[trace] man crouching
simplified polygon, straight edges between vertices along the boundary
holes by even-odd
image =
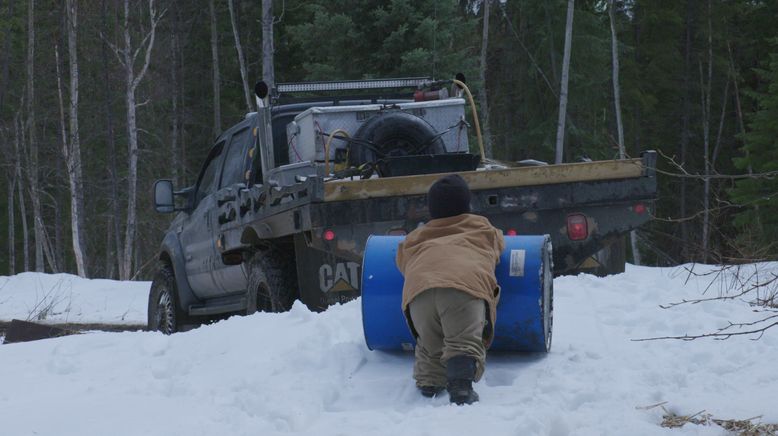
[[[495,267],[504,248],[504,239],[501,232],[490,224],[487,218],[470,213],[470,191],[465,181],[458,175],[449,175],[438,180],[430,188],[428,194],[429,222],[408,234],[398,248],[396,263],[405,278],[402,299],[402,308],[411,331],[416,339],[414,377],[417,386],[425,397],[433,397],[447,388],[451,402],[461,405],[476,402],[479,398],[471,383],[479,381],[484,371],[486,349],[492,343],[499,291],[495,275]]]

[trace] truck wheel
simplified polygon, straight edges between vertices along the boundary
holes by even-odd
[[[374,162],[383,156],[400,156],[426,154],[442,154],[446,152],[444,143],[435,130],[428,122],[417,116],[404,112],[397,111],[379,114],[367,120],[355,133],[354,137],[355,141],[350,143],[349,148],[350,164],[356,166],[369,162]],[[372,146],[371,147],[361,144],[358,140],[363,140]]]
[[[248,302],[246,313],[250,314],[259,310],[269,312],[284,312],[290,310],[294,302],[298,297],[297,279],[293,256],[293,252],[273,248],[256,252],[251,258],[249,264],[248,295]]]
[[[167,264],[162,264],[159,269],[154,278],[151,286],[148,305],[148,330],[155,331],[159,331],[165,334],[171,334],[177,332],[186,319],[186,317],[179,307],[178,302],[177,288],[174,273],[172,267]]]

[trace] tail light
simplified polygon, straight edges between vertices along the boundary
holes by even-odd
[[[642,203],[637,203],[633,208],[634,212],[640,215],[644,214],[646,211],[646,206]]]
[[[508,236],[515,236],[517,235],[517,231],[516,230],[511,228],[511,229],[506,230],[505,234]]]
[[[331,241],[335,239],[336,235],[334,231],[330,229],[328,229],[324,231],[322,235],[323,239],[327,241]]]
[[[573,214],[567,216],[567,231],[569,239],[575,241],[585,240],[588,236],[588,226],[587,221],[585,216],[581,214]]]

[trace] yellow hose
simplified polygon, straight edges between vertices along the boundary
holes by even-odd
[[[481,162],[484,162],[485,158],[485,152],[481,132],[480,125],[474,100],[471,93],[469,89],[464,82],[454,79],[453,78],[453,83],[462,88],[463,88],[468,97],[473,115],[477,138],[481,155]]]
[[[325,170],[327,175],[330,175],[329,168],[329,148],[334,137],[338,133],[342,133],[346,138],[350,138],[349,133],[342,129],[337,129],[329,134],[328,139],[325,144]]]

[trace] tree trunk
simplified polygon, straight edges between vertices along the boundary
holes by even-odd
[[[14,138],[15,166],[15,177],[17,181],[17,187],[19,202],[20,216],[22,221],[23,253],[23,271],[30,271],[29,235],[26,206],[24,199],[24,180],[22,172],[22,157],[21,142],[20,138],[23,127],[19,117],[18,111],[14,119],[15,140]]]
[[[239,62],[239,66],[247,110],[250,112],[253,110],[253,106],[251,102],[251,97],[249,89],[245,59],[240,41],[239,30],[237,26],[237,22],[234,10],[234,0],[228,0],[228,4],[230,15],[233,34],[238,58]]]
[[[2,114],[4,105],[5,93],[8,84],[9,76],[9,60],[11,53],[11,29],[10,20],[13,16],[15,1],[10,1],[8,7],[8,12],[6,16],[6,26],[3,38],[2,65],[0,68],[0,114]]]
[[[65,155],[70,189],[71,209],[71,225],[72,241],[78,276],[87,277],[87,268],[88,260],[84,235],[84,199],[78,114],[79,96],[79,73],[77,49],[77,3],[73,0],[66,0],[68,31],[68,51],[70,82],[69,133],[69,144],[65,144]]]
[[[179,103],[181,97],[179,92],[181,88],[177,85],[183,76],[180,72],[179,57],[180,35],[179,15],[177,9],[173,14],[173,22],[170,49],[170,65],[172,89],[171,96],[172,113],[171,140],[170,155],[172,166],[172,177],[174,186],[180,186],[179,169],[181,166],[179,160],[179,127],[181,123],[181,117]],[[177,7],[175,2],[172,7]]]
[[[123,25],[124,47],[116,50],[124,68],[126,84],[125,94],[127,117],[128,151],[128,167],[127,214],[125,231],[124,250],[120,272],[120,280],[128,280],[132,277],[133,249],[135,245],[137,221],[137,199],[138,155],[139,151],[138,140],[138,132],[136,115],[137,105],[135,94],[138,86],[148,70],[151,52],[155,42],[156,29],[159,19],[154,8],[154,0],[148,0],[151,25],[147,35],[143,38],[140,46],[135,49],[136,54],[145,47],[144,63],[140,71],[136,74],[134,68],[135,57],[131,41],[129,21],[129,0],[124,0],[124,20]]]
[[[572,31],[574,15],[574,0],[568,0],[568,6],[566,23],[565,42],[563,58],[562,74],[560,92],[560,97],[555,154],[555,163],[562,163],[563,159],[566,112],[568,93],[569,68],[572,36]]]
[[[38,155],[38,147],[35,136],[34,87],[34,59],[35,41],[34,18],[34,0],[29,0],[28,4],[27,55],[26,65],[27,81],[27,111],[27,160],[27,174],[30,196],[33,208],[33,218],[35,253],[35,271],[44,272],[44,255],[43,242],[44,234],[42,214],[40,201]]]
[[[552,79],[555,83],[558,79],[556,61],[556,55],[554,43],[555,37],[554,38],[553,28],[550,17],[551,15],[549,11],[549,1],[543,1],[545,23],[547,28],[548,35],[550,63],[551,67]]]
[[[15,257],[16,257],[15,246],[15,221],[14,200],[16,184],[17,180],[16,173],[8,171],[10,174],[8,178],[7,191],[8,224],[8,274],[13,276],[16,272]]]
[[[484,143],[486,158],[492,158],[493,154],[490,128],[489,125],[489,118],[486,75],[487,71],[487,59],[490,9],[491,0],[484,0],[483,5],[483,22],[482,43],[480,57],[480,66],[479,70],[482,89],[479,95],[479,103],[481,107],[481,117],[483,121]]]
[[[209,0],[211,35],[212,72],[213,100],[213,135],[215,139],[221,132],[220,87],[220,73],[218,47],[218,37],[216,16],[215,11],[214,0]]]
[[[614,0],[610,0],[608,5],[612,42],[612,78],[614,97],[614,101],[618,141],[619,159],[626,159],[624,132],[622,118],[620,94],[620,67],[618,51],[618,38],[616,28],[615,7]],[[630,233],[630,241],[634,264],[639,265],[642,263],[639,250],[636,231],[632,230]]]
[[[106,251],[109,255],[111,266],[106,266],[107,278],[113,278],[113,268],[123,264],[123,255],[121,237],[121,224],[122,218],[119,204],[118,171],[116,155],[115,133],[113,107],[111,95],[112,91],[108,62],[108,43],[104,41],[101,45],[101,57],[102,63],[104,104],[103,105],[106,117],[107,142],[109,158],[109,169],[111,214],[109,218],[109,226],[113,226],[113,231],[108,233],[113,235],[113,244],[106,245]],[[107,30],[107,10],[105,0],[101,1],[101,12],[102,28]]]
[[[705,79],[702,74],[702,64],[700,64],[702,106],[703,118],[702,116],[703,138],[704,183],[703,206],[702,247],[702,262],[707,263],[709,255],[709,244],[710,214],[709,208],[710,196],[710,154],[710,127],[711,93],[712,72],[713,64],[711,1],[708,0],[708,58],[707,83],[705,83]]]
[[[262,0],[262,44],[263,42],[262,62],[263,80],[271,90],[275,84],[274,63],[274,32],[273,0]]]
[[[693,12],[692,10],[693,0],[687,0],[685,43],[684,56],[684,65],[681,111],[682,125],[680,145],[680,166],[685,167],[688,144],[690,135],[689,128],[689,77],[691,73],[691,50],[692,46],[691,37],[693,33],[692,26]],[[681,231],[681,252],[682,262],[689,261],[689,234],[687,221],[685,220],[680,223]],[[679,214],[683,218],[687,218],[687,183],[686,178],[681,178]]]

